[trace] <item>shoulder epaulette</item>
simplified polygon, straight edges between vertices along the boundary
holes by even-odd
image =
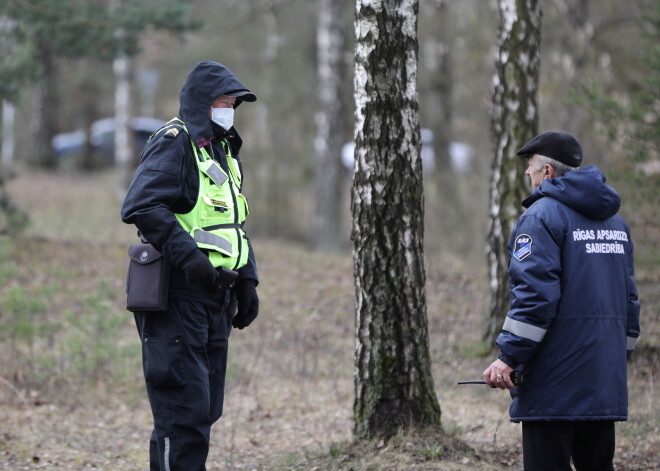
[[[168,122],[149,137],[148,144],[156,136],[162,133],[163,137],[167,139],[173,139],[177,137],[182,131],[186,131],[183,125],[183,122],[177,118],[174,118]]]
[[[175,127],[170,127],[164,134],[165,139],[166,138],[176,138],[180,132],[181,128],[177,126],[173,126]]]

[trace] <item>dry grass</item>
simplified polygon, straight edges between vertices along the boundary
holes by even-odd
[[[254,239],[259,261],[261,312],[255,324],[232,335],[224,417],[214,426],[208,471],[235,470],[520,470],[519,426],[508,422],[508,394],[480,386],[456,386],[457,379],[478,378],[491,358],[479,357],[483,316],[488,301],[484,274],[437,271],[428,274],[427,296],[433,374],[443,414],[444,433],[425,431],[403,433],[387,443],[352,443],[352,429],[354,324],[351,256],[314,254],[299,246],[272,240]],[[39,319],[60,323],[58,328],[28,345],[0,335],[0,382],[0,470],[43,469],[121,471],[148,469],[147,448],[151,419],[142,383],[137,337],[131,315],[123,311],[123,288],[127,243],[133,239],[133,230],[121,226],[109,176],[83,179],[72,176],[30,176],[30,187],[42,189],[38,197],[27,190],[25,178],[12,182],[11,190],[37,222],[21,240],[2,241],[9,251],[2,259],[0,301],[12,287],[21,287],[35,300],[45,296],[48,305],[39,311]],[[618,424],[617,471],[656,469],[659,423],[654,406],[658,403],[657,355],[650,349],[645,357],[637,357],[630,367],[630,422]],[[67,356],[71,315],[92,320],[100,312],[120,317],[118,330],[101,326],[113,340],[114,357],[97,378],[86,377],[83,367]],[[90,345],[102,342],[91,333]],[[8,321],[0,311],[0,324]]]

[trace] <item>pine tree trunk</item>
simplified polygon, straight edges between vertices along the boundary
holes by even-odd
[[[435,149],[436,176],[441,187],[445,187],[449,183],[453,185],[454,177],[448,172],[451,167],[451,160],[449,151],[452,135],[452,119],[453,107],[452,102],[454,87],[453,79],[450,37],[451,31],[449,24],[450,20],[448,2],[442,0],[437,7],[440,13],[438,28],[435,32],[435,41],[438,41],[434,45],[435,65],[430,82],[432,89],[432,99],[436,98],[437,108],[433,110],[437,123],[434,129],[433,145]]]
[[[59,108],[57,91],[56,87],[57,81],[57,73],[54,55],[47,46],[39,46],[39,53],[40,64],[43,70],[43,77],[36,90],[33,100],[33,108],[32,131],[33,138],[32,153],[28,160],[33,164],[46,168],[53,169],[57,164],[52,146],[52,139],[57,133],[57,112]]]
[[[88,60],[81,60],[78,65],[81,70],[81,80],[78,86],[78,96],[82,103],[79,112],[83,128],[87,133],[81,157],[78,163],[80,169],[87,171],[91,171],[102,165],[106,165],[106,162],[101,162],[92,144],[92,140],[91,131],[93,123],[100,118],[100,98],[102,94],[96,78],[93,73],[94,68],[99,66],[96,62],[91,62]]]
[[[490,304],[489,321],[484,339],[493,345],[509,309],[508,278],[508,259],[507,246],[511,231],[522,211],[521,201],[529,194],[529,188],[524,173],[528,161],[517,156],[515,152],[538,133],[538,89],[540,62],[540,44],[542,13],[541,0],[499,0],[500,22],[495,82],[493,94],[492,131],[494,150],[490,188],[489,226],[488,237],[488,258],[490,282]]]
[[[315,142],[314,190],[315,204],[312,227],[313,246],[320,250],[338,250],[342,244],[341,232],[342,200],[342,167],[340,158],[342,146],[345,140],[344,130],[345,116],[345,108],[344,99],[346,87],[345,68],[343,62],[345,50],[344,16],[346,0],[318,0],[318,18],[317,41],[318,63],[319,110],[316,116],[317,128],[317,136]]]
[[[417,92],[417,1],[375,1],[357,0],[356,23],[355,91],[356,107],[355,151],[356,165],[352,192],[354,265],[356,296],[356,358],[354,415],[357,438],[390,437],[400,429],[418,425],[439,426],[441,413],[434,389],[428,343],[423,252],[423,194]]]

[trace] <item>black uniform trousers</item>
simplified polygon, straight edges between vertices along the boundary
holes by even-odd
[[[150,471],[204,471],[209,448],[211,425],[221,417],[223,411],[224,389],[231,318],[228,291],[219,307],[214,309],[197,302],[178,298],[170,299],[167,312],[134,313],[136,324],[142,343],[142,359],[147,391],[153,416],[154,426],[150,442]]]
[[[615,430],[614,421],[525,421],[522,426],[524,471],[571,471],[571,457],[576,471],[613,471],[613,459],[615,447]]]

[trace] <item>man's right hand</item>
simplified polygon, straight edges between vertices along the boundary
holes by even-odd
[[[195,250],[186,260],[182,265],[182,269],[186,276],[188,283],[193,284],[198,284],[210,287],[214,285],[218,276],[216,269],[213,266],[208,257],[199,250]]]
[[[486,383],[492,388],[511,389],[515,386],[510,377],[513,368],[512,368],[501,360],[497,359],[483,372],[483,376]]]
[[[245,279],[238,282],[235,288],[238,306],[238,310],[232,321],[232,326],[239,329],[243,329],[251,324],[255,320],[258,315],[259,307],[259,300],[256,289],[256,281],[252,279]]]

